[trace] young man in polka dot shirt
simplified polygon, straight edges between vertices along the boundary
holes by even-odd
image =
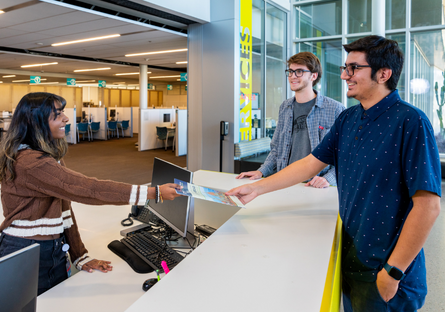
[[[307,156],[320,142],[329,131],[335,120],[345,108],[342,104],[328,97],[320,95],[313,89],[322,77],[322,67],[317,56],[309,52],[299,52],[288,59],[288,68],[285,72],[289,82],[291,90],[295,92],[294,96],[284,101],[279,108],[279,119],[271,143],[271,150],[263,165],[258,170],[241,173],[237,178],[239,179],[248,177],[252,180],[268,176],[283,169],[290,164]],[[335,169],[329,165],[324,168],[308,182],[307,186],[322,188],[332,185],[336,186]]]
[[[335,166],[339,198],[339,210],[343,223],[342,278],[344,311],[417,311],[424,303],[427,291],[425,262],[423,246],[440,211],[441,182],[440,161],[432,127],[426,115],[419,109],[402,100],[396,88],[402,70],[404,58],[397,42],[378,36],[368,36],[343,46],[348,54],[345,66],[341,67],[341,77],[348,85],[348,96],[359,100],[360,104],[345,110],[335,122],[331,130],[310,155],[270,177],[255,183],[239,187],[228,192],[229,195],[239,195],[245,204],[260,194],[287,187],[311,177],[328,164]]]

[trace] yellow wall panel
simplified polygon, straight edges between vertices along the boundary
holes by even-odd
[[[139,107],[139,90],[131,90],[131,106],[135,107]]]
[[[12,85],[8,84],[0,84],[0,95],[1,93],[0,102],[0,111],[11,111],[13,102],[12,97]]]
[[[110,89],[110,100],[109,102],[112,107],[116,106],[120,107],[120,90]]]
[[[130,99],[130,90],[120,90],[121,92],[121,106],[124,107],[129,107],[131,106]]]

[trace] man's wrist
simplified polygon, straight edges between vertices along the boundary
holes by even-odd
[[[388,274],[390,276],[394,279],[398,281],[402,281],[406,276],[406,275],[403,271],[398,268],[387,263],[384,266],[384,268]]]

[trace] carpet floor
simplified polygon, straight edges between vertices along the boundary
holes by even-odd
[[[64,158],[67,167],[90,177],[95,177],[99,179],[113,180],[137,185],[150,183],[152,178],[152,171],[154,158],[157,157],[182,167],[186,167],[186,156],[182,156],[176,157],[170,147],[167,151],[162,148],[148,151],[139,152],[135,146],[138,140],[137,134],[132,138],[115,138],[106,141],[98,140],[89,142],[81,140],[78,144],[73,145],[69,145],[68,152]]]

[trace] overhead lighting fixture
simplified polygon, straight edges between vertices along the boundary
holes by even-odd
[[[178,61],[180,62],[176,62],[176,64],[186,64],[189,62],[187,61]]]
[[[30,82],[30,79],[26,80],[15,80],[11,82]],[[40,81],[44,81],[48,79],[40,79]]]
[[[2,78],[12,78],[17,76],[15,75],[5,75],[7,76],[2,76]]]
[[[3,81],[0,81],[0,83],[3,83]]]
[[[86,69],[74,70],[74,72],[80,72],[95,71],[106,70],[108,70],[112,69],[108,67],[106,68],[102,68]]]
[[[133,72],[135,73],[123,73],[115,74],[116,76],[131,75],[138,75],[141,73],[137,72]],[[153,73],[151,72],[147,72],[147,74]]]
[[[45,82],[43,83],[39,83],[42,84],[57,84],[60,82]]]
[[[171,76],[161,76],[149,77],[150,79],[165,78],[177,78],[181,76],[179,75],[175,75]]]
[[[79,81],[81,80],[76,80],[76,83],[85,83],[90,82],[94,82],[97,80],[87,80]]]
[[[120,37],[120,34],[115,34],[111,35],[105,36],[90,38],[84,39],[71,41],[56,43],[50,45],[52,46],[57,46],[73,44],[78,43],[93,41],[107,39],[111,38]]]
[[[0,10],[0,14],[6,13],[2,10]]]
[[[139,56],[144,55],[161,54],[167,53],[184,52],[189,50],[186,48],[184,49],[169,50],[159,51],[149,52],[141,53],[129,54],[125,55],[126,57]]]
[[[51,65],[55,65],[59,63],[57,62],[54,62],[50,63],[44,63],[36,64],[24,65],[20,67],[22,68],[35,67],[42,66]]]

